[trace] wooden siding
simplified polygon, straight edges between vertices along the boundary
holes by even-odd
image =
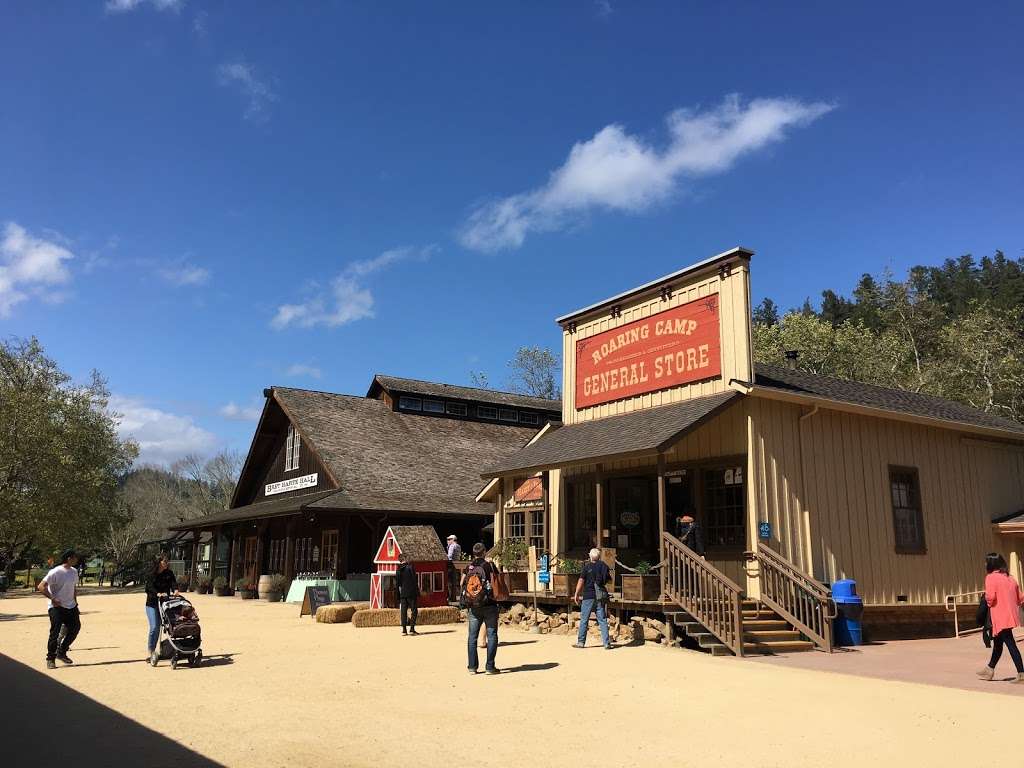
[[[750,464],[751,523],[765,519],[773,523],[773,547],[824,581],[846,578],[857,579],[858,591],[868,604],[893,604],[902,595],[911,603],[938,603],[948,594],[980,589],[984,581],[983,555],[990,550],[1010,552],[1011,543],[992,533],[991,517],[1024,504],[1024,453],[1020,449],[969,439],[957,432],[824,409],[812,414],[809,408],[756,398],[751,401],[751,441]],[[926,548],[926,554],[896,554],[889,481],[889,466],[915,467],[918,471]]]
[[[318,491],[328,490],[334,487],[322,464],[316,457],[311,447],[303,440],[300,447],[299,468],[285,472],[285,452],[287,437],[287,424],[276,440],[271,453],[272,459],[261,474],[253,502],[306,494]],[[318,473],[318,485],[266,496],[265,489],[267,484],[301,476]]]
[[[721,279],[717,264],[711,270],[691,277],[689,283],[672,286],[673,294],[670,299],[662,301],[659,287],[622,305],[620,317],[612,317],[610,310],[599,316],[578,324],[574,333],[563,331],[563,381],[562,385],[563,423],[568,424],[630,412],[637,409],[654,407],[692,398],[716,394],[726,389],[731,378],[750,381],[752,372],[749,282],[749,270],[747,262],[737,259],[732,262],[731,276]],[[577,341],[710,295],[719,293],[722,375],[718,378],[682,385],[618,400],[577,411],[574,400],[576,391],[575,360]]]

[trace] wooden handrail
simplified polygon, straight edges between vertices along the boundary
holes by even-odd
[[[766,545],[759,543],[755,551],[746,553],[747,557],[757,561],[761,601],[792,624],[824,651],[831,653],[833,648],[832,621],[836,616],[830,591],[822,584],[801,571],[790,561]]]
[[[664,590],[665,594],[689,613],[737,656],[743,656],[743,623],[741,605],[742,590],[738,585],[671,534],[663,533],[666,567],[662,568]]]

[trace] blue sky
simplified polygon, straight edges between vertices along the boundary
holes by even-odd
[[[471,370],[483,370],[500,387],[508,359],[521,344],[560,345],[555,316],[739,244],[755,249],[753,291],[790,307],[828,287],[849,291],[859,275],[970,253],[1022,253],[1023,112],[1019,48],[1024,12],[1019,4],[891,4],[623,3],[212,3],[199,0],[87,0],[52,4],[23,1],[0,10],[0,335],[37,335],[56,360],[78,377],[95,367],[107,376],[126,430],[143,441],[145,461],[169,461],[185,452],[248,447],[263,386],[276,384],[362,394],[375,371],[466,384]]]

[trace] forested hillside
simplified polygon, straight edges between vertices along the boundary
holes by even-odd
[[[945,397],[1024,422],[1024,258],[1012,259],[999,252],[977,261],[970,255],[945,261],[941,266],[914,266],[902,280],[888,273],[877,276],[864,274],[849,298],[832,289],[823,290],[818,308],[807,299],[803,307],[781,314],[772,299],[765,299],[754,311],[755,357],[761,362],[783,363],[786,350],[798,350],[797,367],[808,371]]]

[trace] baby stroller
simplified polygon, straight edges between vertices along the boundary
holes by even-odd
[[[156,667],[160,659],[170,659],[172,668],[177,668],[179,661],[185,658],[190,666],[198,666],[202,659],[201,640],[201,632],[198,615],[190,601],[181,596],[160,596],[157,601],[161,624],[161,639],[159,645],[150,658],[151,665]]]

